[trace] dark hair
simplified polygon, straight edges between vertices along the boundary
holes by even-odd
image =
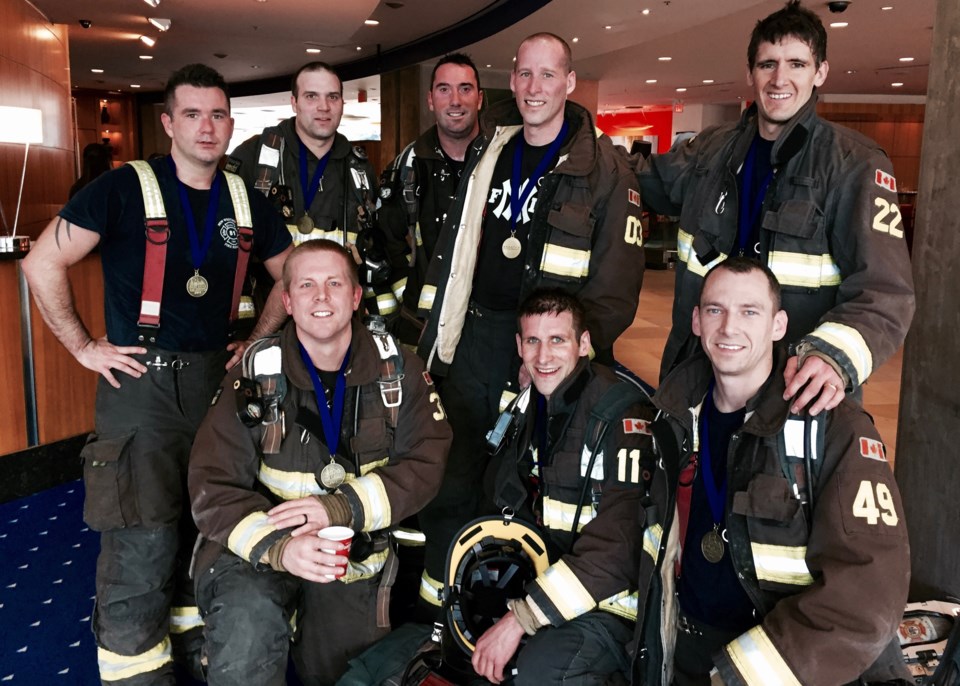
[[[559,43],[563,50],[564,54],[566,72],[569,74],[572,70],[573,61],[572,58],[572,51],[569,44],[562,38],[555,34],[548,32],[538,32],[528,36],[518,45],[516,57],[518,58],[520,49],[525,43],[535,40],[551,40]],[[513,67],[515,72],[516,66]]]
[[[708,282],[712,275],[718,271],[726,271],[737,274],[747,274],[755,271],[763,274],[767,279],[770,293],[774,306],[774,312],[781,310],[781,287],[774,273],[765,265],[754,259],[741,256],[733,256],[717,264],[708,271],[702,282],[698,302],[699,303]]]
[[[201,88],[219,88],[224,94],[227,100],[229,111],[229,90],[226,82],[221,74],[207,65],[197,63],[187,65],[174,72],[167,82],[164,93],[164,110],[167,115],[172,117],[174,113],[176,89],[182,85],[186,85]]]
[[[82,173],[70,189],[68,197],[72,198],[80,189],[97,177],[111,169],[112,151],[109,145],[100,143],[90,143],[84,147],[82,158]]]
[[[298,86],[297,82],[301,74],[306,72],[325,71],[330,73],[336,78],[339,85],[339,91],[342,97],[343,89],[342,81],[337,73],[331,65],[325,62],[319,61],[315,61],[303,65],[293,76],[291,80],[291,91],[295,100],[298,96]]]
[[[817,14],[810,10],[800,6],[800,0],[789,0],[783,8],[758,21],[753,30],[748,48],[748,66],[751,71],[754,67],[759,46],[762,42],[777,43],[787,37],[794,37],[809,46],[814,57],[817,69],[826,60],[827,46],[827,36],[824,26]]]
[[[580,300],[574,295],[557,287],[536,289],[523,300],[518,309],[517,318],[517,331],[521,333],[521,321],[524,317],[548,314],[559,315],[568,311],[572,317],[573,329],[578,340],[584,331],[585,309]]]
[[[284,262],[282,273],[283,290],[289,290],[292,277],[291,266],[296,256],[322,252],[332,253],[342,257],[346,265],[351,284],[354,288],[360,286],[357,265],[351,252],[339,244],[329,239],[317,239],[304,242],[294,248]]]
[[[447,64],[453,64],[469,68],[473,71],[478,91],[480,90],[480,79],[478,70],[471,57],[463,53],[451,53],[446,55],[439,60],[433,68],[431,76],[431,91],[435,83],[436,75],[440,67]]]

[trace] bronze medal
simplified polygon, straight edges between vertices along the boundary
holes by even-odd
[[[327,490],[335,490],[344,482],[346,473],[344,468],[331,458],[331,461],[322,468],[320,475],[320,482]]]
[[[304,234],[308,234],[312,232],[315,226],[313,221],[311,217],[305,214],[297,222],[298,229],[300,233]]]
[[[502,243],[502,254],[508,259],[514,259],[520,255],[522,251],[522,246],[519,240],[515,236],[511,235]]]
[[[724,554],[724,544],[721,536],[716,527],[705,534],[701,540],[701,551],[705,559],[711,563],[716,563],[720,562]]]
[[[209,288],[208,282],[204,277],[200,275],[198,270],[195,270],[194,275],[189,278],[186,284],[187,293],[191,296],[197,298],[204,296],[208,292]]]

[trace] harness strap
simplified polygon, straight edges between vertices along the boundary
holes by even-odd
[[[224,172],[236,217],[238,236],[237,258],[231,303],[230,320],[231,324],[236,322],[240,315],[240,303],[250,255],[253,245],[252,215],[245,185],[240,176],[228,172]]]
[[[265,129],[261,135],[261,143],[257,168],[257,175],[253,184],[255,189],[267,194],[275,181],[277,171],[280,167],[283,144],[282,136],[277,132]]]

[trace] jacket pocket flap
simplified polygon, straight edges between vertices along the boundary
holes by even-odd
[[[595,221],[592,217],[590,207],[565,203],[559,208],[551,210],[548,215],[548,224],[566,233],[582,237],[588,237],[592,234]]]
[[[776,212],[766,212],[763,221],[763,228],[778,233],[800,238],[812,238],[816,233],[821,222],[818,209],[814,203],[807,200],[789,199],[784,202]]]
[[[734,513],[748,517],[782,523],[789,523],[796,517],[800,504],[794,497],[790,491],[787,480],[782,477],[765,474],[758,474],[751,480],[746,491],[741,491],[734,494],[733,504],[732,508]]]

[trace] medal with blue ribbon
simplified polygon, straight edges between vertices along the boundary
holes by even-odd
[[[713,471],[711,456],[709,433],[709,417],[713,404],[712,396],[714,385],[712,380],[703,402],[701,426],[701,459],[704,484],[714,526],[701,539],[701,551],[705,559],[711,563],[718,563],[724,557],[726,529],[721,532],[720,527],[724,517],[724,505],[726,501],[727,482],[725,473],[718,484]]]
[[[321,469],[320,478],[321,485],[328,490],[334,490],[343,483],[346,473],[344,468],[336,462],[335,457],[340,443],[340,431],[344,410],[345,388],[345,374],[351,356],[349,347],[337,375],[332,398],[332,409],[326,402],[326,390],[310,357],[302,343],[298,343],[301,357],[310,376],[314,388],[325,441],[330,457],[330,462]]]
[[[299,140],[299,162],[300,172],[299,177],[304,203],[304,214],[298,221],[298,228],[301,233],[308,234],[314,229],[314,223],[309,214],[309,210],[321,186],[323,177],[332,151],[332,147],[324,156],[319,159],[313,174],[308,180],[307,164],[308,150],[303,142]]]
[[[195,273],[187,280],[186,289],[189,295],[196,298],[203,297],[209,290],[208,280],[200,274],[199,270],[205,260],[211,244],[219,203],[220,189],[222,172],[216,171],[210,188],[210,192],[204,224],[204,230],[201,242],[185,184],[176,175],[176,165],[171,155],[168,159],[176,180],[180,200],[186,225],[190,245],[192,265]]]

